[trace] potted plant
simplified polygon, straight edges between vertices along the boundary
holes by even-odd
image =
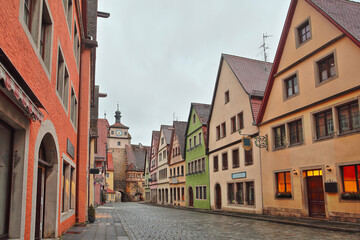
[[[275,196],[277,198],[292,198],[292,196],[291,192],[277,192]]]
[[[356,192],[344,192],[342,193],[341,194],[341,199],[350,200],[360,200],[360,193]]]
[[[94,209],[93,205],[90,205],[88,209],[88,220],[91,224],[92,223],[94,222],[96,217],[95,216],[96,212],[95,214],[95,207]]]

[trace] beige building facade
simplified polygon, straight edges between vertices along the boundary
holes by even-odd
[[[348,1],[293,0],[290,5],[288,16],[286,20],[266,92],[257,123],[260,125],[260,135],[268,135],[268,150],[261,150],[264,205],[264,214],[322,218],[345,221],[360,221],[359,171],[360,167],[360,149],[358,145],[360,138],[360,126],[359,105],[360,93],[358,67],[360,60],[360,44],[357,37],[360,33],[354,26],[358,26],[359,18],[357,13],[360,9],[360,4]]]
[[[172,128],[172,126],[163,125],[161,126],[160,135],[158,149],[158,170],[157,189],[158,193],[157,195],[158,199],[158,204],[166,204],[166,205],[170,203],[169,198],[169,171],[168,158],[170,143]]]
[[[209,133],[208,144],[209,148],[210,186],[210,201],[211,209],[220,209],[226,211],[232,211],[254,213],[262,214],[262,195],[260,161],[260,151],[255,145],[254,139],[258,134],[258,129],[254,122],[256,119],[266,85],[271,64],[245,58],[224,54],[221,58],[219,70],[214,92],[208,128]],[[247,141],[251,142],[252,149],[244,149],[243,145],[244,137],[248,137]]]

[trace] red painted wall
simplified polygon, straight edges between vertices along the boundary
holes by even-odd
[[[54,124],[59,144],[59,155],[60,173],[62,172],[61,155],[66,152],[67,138],[71,141],[75,148],[76,155],[74,161],[77,165],[77,187],[80,191],[76,199],[77,204],[76,217],[81,222],[85,222],[86,208],[86,178],[88,147],[89,107],[90,50],[83,50],[81,56],[81,89],[79,83],[79,72],[75,60],[73,49],[73,43],[74,17],[78,25],[79,21],[77,14],[75,1],[73,1],[73,12],[74,16],[70,35],[68,28],[62,3],[62,1],[47,0],[53,21],[53,28],[51,70],[51,79],[48,78],[31,44],[29,39],[20,23],[19,16],[20,5],[21,1],[7,0],[2,0],[0,10],[0,46],[44,106],[46,110],[41,109],[44,116],[44,121],[49,120]],[[28,159],[27,173],[25,239],[30,239],[32,202],[34,150],[35,142],[40,126],[39,122],[31,122],[30,129]],[[56,93],[57,59],[59,41],[62,48],[67,67],[70,75],[69,92],[69,98],[67,111],[65,111]],[[73,86],[78,100],[78,117],[81,123],[78,127],[78,135],[70,121],[70,104],[71,86]],[[69,218],[60,224],[61,190],[61,173],[58,182],[59,180],[59,192],[58,207],[59,211],[58,226],[58,233],[59,235],[75,223],[75,216]],[[80,31],[79,24],[77,29]],[[79,139],[79,145],[76,143]],[[80,146],[79,150],[76,146]]]

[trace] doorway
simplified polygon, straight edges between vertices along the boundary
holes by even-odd
[[[36,157],[38,165],[34,173],[36,174],[37,178],[34,183],[36,191],[34,192],[35,196],[34,209],[35,214],[34,236],[35,239],[52,238],[56,237],[57,228],[57,224],[58,192],[59,192],[58,185],[58,152],[52,133],[46,133],[42,139]]]
[[[221,209],[222,202],[221,201],[221,188],[219,184],[216,184],[215,189],[215,205],[216,209]]]
[[[188,190],[189,198],[189,206],[192,207],[194,206],[193,191],[192,187],[190,186]]]
[[[309,170],[305,172],[306,176],[306,184],[307,188],[308,202],[309,216],[311,217],[320,218],[324,218],[326,217],[325,210],[324,191],[323,189],[322,170]]]

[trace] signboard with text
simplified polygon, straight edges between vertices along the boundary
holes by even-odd
[[[246,172],[245,171],[243,172],[233,173],[232,175],[232,179],[246,178]]]

